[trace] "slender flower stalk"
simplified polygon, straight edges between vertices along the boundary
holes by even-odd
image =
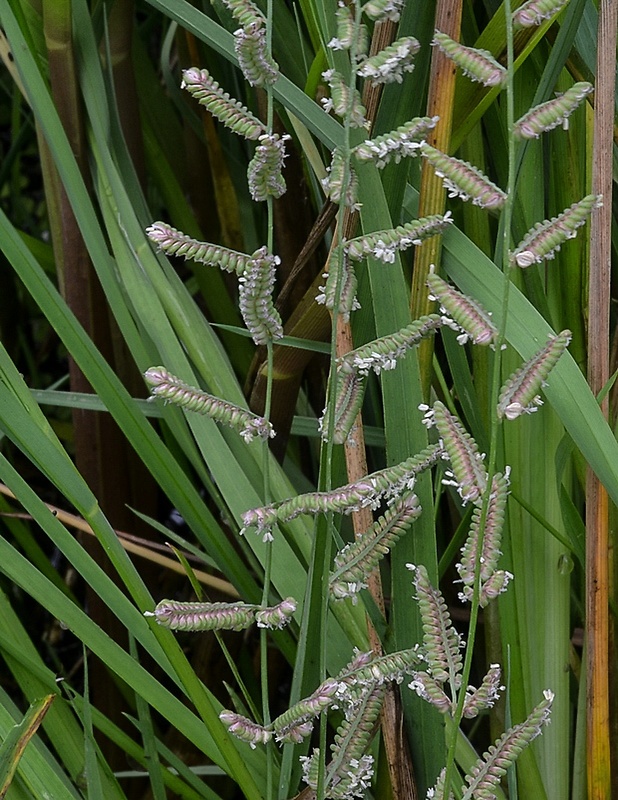
[[[448,156],[425,142],[421,148],[421,154],[429,161],[438,177],[442,178],[450,197],[460,197],[463,201],[471,200],[472,204],[492,210],[498,210],[502,208],[506,199],[506,194],[483,174],[479,169],[464,161]]]
[[[467,77],[488,87],[492,87],[504,84],[507,73],[505,68],[497,62],[491,53],[485,50],[467,47],[453,40],[446,34],[436,31],[432,44],[436,46],[462,70]]]
[[[539,138],[541,134],[561,125],[564,129],[568,129],[568,118],[580,105],[583,99],[595,90],[591,83],[585,82],[578,82],[565,92],[554,99],[540,104],[531,109],[516,122],[514,132],[517,137],[526,139]]]
[[[578,228],[584,225],[593,209],[598,208],[602,205],[602,196],[590,194],[571,206],[558,216],[544,222],[536,224],[526,235],[522,241],[511,255],[511,265],[523,268],[528,267],[535,263],[540,263],[545,259],[552,259],[565,241],[576,237]]]
[[[533,413],[543,404],[538,392],[560,357],[566,349],[571,339],[571,332],[566,330],[554,337],[550,337],[548,343],[520,368],[512,374],[505,384],[500,394],[497,412],[500,419],[514,420],[523,413]]]
[[[257,436],[263,439],[275,437],[275,432],[271,424],[264,418],[254,414],[236,405],[215,397],[182,381],[162,367],[151,367],[144,375],[145,379],[149,385],[153,398],[159,398],[194,412],[204,414],[217,421],[235,429],[246,442],[250,442]]]

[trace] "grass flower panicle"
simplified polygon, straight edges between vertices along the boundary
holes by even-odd
[[[463,715],[466,719],[475,718],[478,714],[491,708],[498,700],[502,691],[506,688],[501,685],[501,669],[499,664],[492,664],[484,677],[480,686],[477,690],[469,685],[466,692]]]
[[[291,597],[287,597],[275,606],[255,610],[255,620],[258,628],[265,628],[273,630],[279,630],[285,627],[290,622],[292,617],[296,610],[297,606],[295,599]]]
[[[554,337],[550,336],[548,343],[542,348],[528,361],[512,374],[504,385],[500,393],[497,411],[499,419],[513,420],[522,414],[535,412],[542,402],[538,392],[560,357],[566,349],[571,339],[571,332],[566,330]]]
[[[569,0],[529,0],[523,4],[512,14],[513,23],[516,28],[538,26],[545,20],[550,19],[565,7]]]
[[[206,69],[191,68],[183,72],[182,88],[186,89],[199,103],[207,108],[213,116],[235,133],[249,140],[256,140],[267,132],[263,124],[244,106],[239,102],[231,98],[229,94],[223,91],[219,85],[210,75]]]
[[[267,439],[275,436],[275,432],[270,422],[263,418],[233,404],[215,397],[182,381],[162,367],[152,367],[143,374],[149,386],[153,398],[159,398],[194,412],[204,414],[217,421],[235,429],[246,442],[250,442],[257,436],[262,439]]]
[[[266,23],[266,19],[264,15],[255,3],[250,0],[223,0],[224,5],[231,11],[234,18],[240,25],[245,26],[249,25],[255,22]]]
[[[436,175],[442,179],[450,197],[460,197],[463,201],[471,200],[473,205],[492,210],[498,210],[502,208],[506,200],[506,194],[483,174],[479,169],[464,161],[448,156],[425,142],[421,148],[421,153],[433,167]]]
[[[563,243],[568,240],[576,237],[578,228],[585,224],[592,211],[602,205],[602,196],[591,194],[571,206],[558,216],[535,225],[526,235],[522,241],[511,254],[511,265],[526,268],[535,263],[540,263],[545,259],[553,259]]]
[[[394,22],[398,22],[404,5],[405,0],[370,0],[363,5],[362,12],[375,21],[384,21],[389,20]]]
[[[357,38],[355,22],[350,8],[341,0],[339,0],[337,9],[335,13],[337,22],[336,36],[328,42],[328,47],[333,50],[349,50]]]
[[[398,164],[402,158],[417,155],[420,148],[427,135],[435,126],[439,120],[438,116],[432,117],[417,117],[412,119],[390,132],[365,141],[354,148],[353,153],[356,158],[361,161],[373,160],[378,168],[382,168],[392,160]]]
[[[313,720],[337,701],[338,683],[336,679],[330,678],[325,681],[308,697],[301,700],[293,705],[273,721],[272,726],[276,741],[280,743],[291,742],[300,742],[310,733],[313,727]]]
[[[361,205],[357,202],[358,194],[358,179],[355,171],[349,164],[347,170],[347,183],[346,180],[346,164],[340,149],[336,148],[333,152],[331,163],[327,169],[327,173],[326,177],[322,179],[321,184],[326,194],[333,203],[339,203],[345,196],[345,205],[349,208],[355,210],[359,210]]]
[[[254,624],[256,606],[244,603],[202,602],[186,602],[163,600],[158,603],[153,612],[144,612],[144,616],[154,617],[159,625],[173,630],[194,631],[228,630],[237,631],[243,630]]]
[[[366,126],[366,110],[362,103],[360,95],[357,89],[351,89],[344,80],[340,73],[332,68],[322,73],[322,77],[329,86],[331,91],[331,96],[321,100],[324,109],[327,113],[332,110],[339,118],[350,114],[350,122],[353,127],[361,128]]]
[[[270,54],[267,46],[265,22],[258,18],[234,32],[235,41],[234,47],[243,75],[250,85],[261,87],[275,83],[280,75],[279,67]]]
[[[442,312],[449,315],[450,319],[447,323],[461,332],[457,339],[460,344],[465,344],[468,340],[477,345],[485,345],[494,344],[498,335],[498,331],[492,321],[489,313],[477,302],[459,292],[436,274],[432,265],[427,280],[427,285],[430,291],[430,299],[440,302]]]
[[[407,36],[399,39],[378,53],[363,60],[356,70],[358,76],[370,80],[373,85],[384,83],[402,83],[405,73],[411,73],[414,69],[413,59],[420,48],[420,43],[413,37]]]
[[[219,718],[231,734],[237,738],[248,743],[254,750],[258,744],[266,744],[272,739],[272,732],[261,725],[252,721],[246,717],[228,710],[225,710],[220,713]]]
[[[269,197],[280,198],[286,191],[286,185],[282,173],[285,157],[285,142],[290,139],[289,135],[265,134],[259,137],[259,144],[251,161],[248,168],[248,183],[251,196],[255,202],[265,201]]]
[[[239,279],[239,307],[244,321],[256,344],[264,344],[283,337],[283,328],[279,314],[273,305],[272,294],[276,278],[276,267],[280,262],[278,257],[268,253],[267,248],[263,247],[254,253],[243,274]]]
[[[182,256],[187,260],[191,260],[213,266],[217,266],[224,271],[242,274],[253,256],[237,252],[221,246],[193,239],[164,222],[154,222],[145,230],[149,238],[161,250],[171,256]]]
[[[442,232],[453,221],[448,211],[445,215],[434,215],[424,218],[418,219],[392,229],[377,231],[345,241],[345,250],[349,258],[353,260],[361,260],[367,256],[371,256],[386,263],[393,263],[397,251],[404,250],[412,246],[417,246],[425,240]]]
[[[568,129],[568,118],[579,106],[585,97],[595,90],[589,82],[578,82],[556,98],[537,105],[520,118],[515,124],[514,132],[517,137],[526,139],[539,138],[541,134],[561,125],[564,129]]]
[[[437,47],[463,71],[466,76],[472,80],[481,83],[485,86],[490,87],[501,85],[506,81],[507,73],[505,67],[498,63],[491,53],[485,50],[465,46],[452,39],[446,34],[436,31],[432,44]]]
[[[365,392],[365,380],[352,372],[342,376],[335,376],[337,387],[334,416],[332,422],[332,430],[328,404],[318,422],[318,429],[323,441],[332,441],[336,444],[342,444],[346,441],[358,414],[361,409]]]

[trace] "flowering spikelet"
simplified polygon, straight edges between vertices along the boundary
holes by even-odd
[[[525,268],[535,263],[541,263],[543,259],[553,259],[555,254],[566,240],[576,237],[578,228],[585,224],[592,210],[602,205],[602,196],[591,194],[571,206],[558,216],[546,221],[537,224],[529,231],[510,257],[512,265]]]
[[[271,731],[241,715],[228,710],[225,710],[220,713],[219,718],[228,730],[231,733],[239,739],[250,744],[251,748],[254,750],[257,744],[267,744],[273,735]]]
[[[279,65],[274,61],[268,50],[265,23],[262,18],[258,18],[234,32],[235,39],[234,46],[241,70],[244,76],[251,86],[262,86],[274,84],[280,76]]]
[[[271,529],[274,524],[291,520],[303,514],[313,514],[333,512],[348,514],[366,507],[377,508],[383,498],[387,498],[401,494],[405,489],[412,490],[417,474],[432,467],[444,453],[439,445],[430,445],[418,454],[407,459],[399,464],[373,473],[357,481],[328,492],[315,492],[301,495],[276,503],[246,511],[242,515],[243,527],[241,535],[250,527],[255,527],[258,534],[262,535],[267,539],[272,538]]]
[[[275,606],[256,610],[255,615],[255,620],[258,627],[274,630],[283,628],[289,623],[297,607],[296,602],[293,597],[288,597]]]
[[[453,40],[446,34],[436,31],[432,44],[436,46],[462,70],[472,81],[479,82],[488,87],[500,85],[506,81],[507,69],[497,62],[491,53],[485,50],[467,47]]]
[[[215,397],[182,381],[162,367],[152,367],[144,373],[145,379],[150,386],[150,390],[153,397],[160,398],[191,411],[204,414],[217,421],[234,428],[246,442],[251,442],[255,436],[265,439],[275,437],[275,432],[269,421],[238,406]]]
[[[404,4],[404,0],[370,0],[363,6],[362,11],[373,20],[380,21],[390,20],[394,22],[399,21],[401,11]]]
[[[453,693],[460,686],[461,680],[462,658],[461,651],[463,644],[460,636],[453,626],[446,604],[440,591],[431,585],[425,566],[408,564],[407,567],[414,572],[414,584],[424,633],[423,638],[424,658],[427,664],[427,671],[432,678],[441,683],[448,682]]]
[[[443,688],[443,683],[437,680],[426,672],[418,671],[413,673],[413,679],[408,687],[421,698],[435,707],[441,714],[452,713],[453,709],[453,703]]]
[[[412,648],[376,657],[372,652],[364,653],[357,651],[355,657],[336,677],[339,685],[338,694],[346,705],[354,705],[360,696],[358,692],[365,692],[368,686],[377,685],[394,681],[398,683],[402,682],[404,674],[410,673],[421,661],[417,648]]]
[[[434,423],[438,430],[442,444],[451,463],[452,473],[447,473],[447,480],[443,481],[444,485],[451,485],[456,486],[464,504],[469,501],[477,503],[485,490],[487,482],[487,476],[480,453],[474,439],[465,430],[457,418],[452,415],[440,401],[436,401],[432,409],[422,408],[427,411],[423,422],[430,428]]]
[[[496,572],[497,563],[501,554],[500,549],[501,536],[508,493],[508,479],[503,475],[498,473],[494,477],[485,521],[482,548],[480,559],[480,606],[485,607],[491,597],[484,592],[486,582],[493,578],[490,587],[495,588],[497,580],[494,576],[499,574],[502,578],[503,590],[510,579],[510,574],[502,571]],[[469,535],[462,550],[461,562],[455,565],[464,586],[459,596],[462,601],[472,601],[478,553],[479,532],[481,509],[477,507],[473,512]]]
[[[266,19],[258,7],[250,0],[223,0],[224,5],[231,11],[234,18],[240,25],[244,26],[249,25],[257,21],[265,23]]]
[[[324,305],[333,312],[339,314],[345,322],[348,322],[352,312],[360,308],[356,293],[358,284],[356,273],[345,253],[340,265],[341,273],[338,303],[336,302],[338,278],[336,270],[330,270],[322,275],[326,280],[324,285],[319,287],[319,293],[316,297],[316,302]]]
[[[323,441],[332,441],[336,444],[342,444],[346,441],[362,405],[365,391],[365,380],[352,372],[342,376],[336,376],[337,386],[334,415],[332,422],[332,431],[328,404],[319,422],[318,427]]]
[[[475,345],[486,345],[495,343],[498,333],[497,329],[491,321],[490,314],[475,301],[456,290],[434,272],[432,266],[426,282],[430,290],[430,298],[440,302],[442,312],[449,315],[456,329],[462,332],[457,338],[458,342],[463,345],[469,340]]]
[[[583,99],[594,90],[592,84],[585,82],[578,82],[565,92],[557,97],[534,107],[518,120],[514,126],[514,132],[517,137],[527,139],[538,138],[543,133],[561,125],[566,130],[568,126],[568,118],[579,106]]]
[[[444,324],[441,316],[437,314],[431,314],[421,317],[395,333],[379,338],[349,352],[337,359],[338,371],[343,374],[353,373],[359,375],[368,375],[372,369],[377,375],[384,370],[390,370],[395,368],[398,360],[411,348],[417,345],[425,338],[432,334]]]
[[[321,182],[323,188],[326,194],[333,203],[339,203],[345,195],[344,204],[351,209],[358,210],[361,206],[357,203],[358,191],[358,179],[356,173],[352,167],[348,165],[347,172],[347,186],[346,183],[346,163],[340,148],[336,148],[333,152],[331,164],[327,169],[327,175]]]
[[[265,344],[271,340],[281,338],[283,334],[281,319],[273,304],[272,293],[276,277],[275,268],[280,262],[278,257],[268,253],[267,248],[262,246],[253,256],[239,280],[239,307],[244,321],[252,336],[253,340],[256,344]]]
[[[426,796],[426,800],[444,800],[445,796],[446,767],[441,770],[441,771],[434,787],[429,789]],[[448,800],[454,800],[454,796],[452,792],[449,791]]]
[[[419,245],[423,241],[439,233],[452,223],[450,212],[444,215],[433,215],[406,223],[393,229],[377,231],[349,240],[345,244],[346,253],[352,260],[360,260],[369,255],[386,263],[394,263],[396,251],[404,250],[413,245]]]
[[[400,126],[395,130],[372,139],[366,140],[354,148],[353,152],[357,159],[363,161],[373,160],[378,168],[382,168],[392,160],[398,164],[402,157],[415,156],[420,148],[421,143],[435,126],[439,119],[438,115],[433,117],[416,117]]]
[[[358,76],[369,79],[374,86],[383,83],[403,82],[404,73],[411,73],[414,69],[413,59],[420,48],[419,42],[413,37],[402,37],[375,55],[367,58],[360,64],[356,71]]]
[[[267,131],[258,118],[239,102],[230,98],[229,94],[223,91],[219,85],[205,69],[191,68],[184,71],[182,86],[228,128],[247,139],[256,140]]]
[[[354,18],[350,9],[344,2],[339,2],[336,12],[337,28],[336,36],[328,42],[328,47],[333,50],[349,50],[354,42],[355,38],[355,23]]]
[[[518,756],[527,745],[541,733],[541,728],[549,722],[552,702],[554,695],[550,690],[544,690],[544,700],[539,703],[524,722],[514,726],[504,733],[475,764],[466,777],[469,786],[463,796],[467,798],[475,797],[481,800],[492,800],[496,797],[495,790],[501,779]]]
[[[554,337],[550,337],[548,343],[527,362],[509,377],[501,390],[497,412],[500,419],[514,420],[523,413],[533,413],[542,404],[542,400],[537,393],[562,354],[566,350],[571,339],[571,333],[568,329]]]
[[[379,685],[368,689],[354,707],[350,719],[345,719],[337,729],[331,749],[332,759],[327,768],[326,784],[328,796],[334,799],[347,800],[347,798],[364,797],[366,789],[370,787],[373,773],[373,758],[365,754],[376,732],[375,723],[379,716],[386,687]]]
[[[158,247],[168,255],[179,256],[212,266],[217,266],[228,272],[235,272],[240,275],[244,271],[252,256],[227,249],[227,248],[193,239],[164,222],[155,222],[145,230],[147,235]]]
[[[443,179],[444,185],[451,197],[459,196],[464,201],[471,199],[472,203],[481,207],[491,209],[501,209],[506,200],[506,194],[486,177],[482,172],[467,162],[448,156],[424,142],[421,148],[421,153],[432,165],[437,176]]]
[[[333,69],[322,72],[322,76],[331,89],[331,97],[321,99],[323,107],[326,112],[334,111],[337,116],[342,117],[349,115],[351,126],[360,128],[366,126],[366,111],[362,103],[358,90],[353,89],[350,97],[350,88],[344,81],[341,75]]]
[[[313,726],[312,721],[333,704],[337,700],[338,680],[330,678],[325,681],[307,698],[300,700],[273,721],[272,726],[277,742],[300,742],[310,733]]]
[[[158,603],[153,612],[145,612],[144,615],[155,617],[157,623],[164,627],[174,630],[193,631],[228,630],[238,631],[248,628],[254,623],[256,606],[242,603],[233,603],[183,602],[167,600],[163,600]]]
[[[344,547],[335,558],[335,571],[330,574],[330,592],[338,600],[348,597],[354,598],[362,589],[367,587],[366,580],[382,558],[396,543],[422,511],[416,495],[409,491],[397,501],[361,536]]]
[[[265,134],[259,137],[259,144],[251,161],[248,168],[248,184],[252,199],[257,202],[264,201],[270,196],[277,198],[281,197],[286,191],[286,185],[282,173],[285,156],[285,141],[291,139],[287,134],[281,137],[277,134]]]
[[[512,15],[513,23],[515,27],[528,27],[540,25],[544,20],[549,19],[560,11],[567,4],[568,0],[530,0],[519,7]]]
[[[500,684],[501,674],[501,670],[499,664],[492,664],[478,689],[468,686],[466,693],[463,711],[463,716],[467,718],[475,718],[479,713],[492,707],[499,698],[501,692],[505,687]]]

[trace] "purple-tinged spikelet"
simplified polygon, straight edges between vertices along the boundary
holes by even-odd
[[[362,8],[363,12],[372,19],[378,21],[382,21],[389,20],[395,22],[399,21],[401,11],[403,7],[405,0],[369,0]]]
[[[392,160],[398,164],[402,157],[415,156],[427,135],[435,126],[439,119],[438,115],[433,117],[417,117],[400,126],[395,130],[372,139],[366,140],[354,148],[353,152],[357,159],[363,161],[373,160],[378,168],[382,168]]]
[[[466,693],[463,714],[464,718],[474,718],[481,712],[491,708],[499,698],[501,692],[505,687],[501,685],[501,670],[499,664],[492,664],[483,679],[481,685],[478,689],[468,686]]]
[[[152,367],[143,374],[150,387],[152,398],[159,398],[194,412],[204,414],[217,421],[235,429],[246,442],[250,442],[257,436],[263,439],[275,437],[275,432],[271,424],[264,418],[256,415],[236,405],[215,397],[182,381],[162,367]]]
[[[548,343],[527,362],[509,377],[501,390],[497,412],[500,419],[514,420],[523,413],[533,413],[543,403],[538,392],[560,357],[566,349],[571,339],[571,333],[568,329],[554,337],[550,337]]]
[[[352,89],[352,96],[350,96],[350,88],[344,81],[341,75],[333,69],[322,72],[322,77],[329,86],[331,91],[331,97],[320,100],[326,113],[332,111],[339,117],[349,116],[352,127],[362,128],[366,126],[366,111],[361,100],[360,94],[357,89]]]
[[[314,492],[301,495],[269,505],[248,510],[242,514],[243,527],[241,534],[251,527],[256,527],[256,532],[268,540],[272,538],[271,529],[278,522],[286,522],[304,514],[326,513],[331,512],[349,514],[366,507],[377,508],[382,500],[400,495],[405,489],[412,490],[417,475],[433,466],[443,455],[443,449],[437,445],[430,445],[419,453],[394,466],[378,471],[356,481],[329,492]]]
[[[291,138],[286,134],[281,137],[276,134],[264,134],[259,139],[259,144],[251,161],[248,168],[248,185],[252,199],[257,202],[264,201],[270,196],[276,198],[282,197],[286,190],[286,185],[282,173],[285,156],[285,142]]]
[[[467,296],[459,292],[436,274],[432,265],[427,281],[427,285],[430,290],[430,298],[440,302],[442,312],[449,315],[450,320],[456,324],[447,323],[462,333],[456,338],[460,344],[465,344],[468,340],[477,345],[485,345],[494,344],[499,332],[492,322],[490,314],[478,303]]]
[[[453,222],[448,211],[445,215],[434,215],[409,222],[396,228],[387,230],[377,231],[346,241],[345,248],[347,255],[354,260],[360,260],[369,255],[386,263],[394,263],[396,251],[404,250],[413,245],[417,246],[427,239],[438,234]]]
[[[480,501],[487,484],[487,476],[483,463],[482,457],[474,440],[465,430],[459,420],[449,412],[442,402],[436,401],[432,409],[428,410],[423,421],[428,427],[435,424],[452,469],[443,482],[446,485],[452,485],[456,487],[464,504],[470,501],[476,504]]]
[[[510,257],[511,265],[523,268],[528,267],[535,263],[540,263],[545,259],[552,259],[565,241],[576,237],[578,228],[584,225],[592,211],[602,205],[602,196],[591,194],[571,206],[558,216],[537,224],[529,231]]]
[[[254,623],[256,606],[243,603],[226,603],[184,602],[163,600],[158,603],[153,612],[145,612],[145,616],[154,617],[161,626],[174,630],[193,631],[228,630],[238,631],[246,629]]]
[[[501,736],[476,763],[466,777],[469,787],[466,791],[466,796],[483,799],[495,797],[495,790],[504,775],[524,748],[540,734],[543,726],[549,723],[552,703],[554,696],[551,691],[545,689],[543,701],[537,705],[525,721],[512,727]]]
[[[164,222],[155,222],[145,230],[151,241],[157,245],[160,250],[171,256],[182,256],[186,259],[218,267],[229,272],[235,272],[240,275],[245,269],[252,256],[227,249],[218,245],[199,241],[188,236]]]
[[[444,324],[441,316],[437,314],[432,314],[421,317],[399,331],[367,343],[353,350],[338,358],[337,363],[338,371],[343,374],[350,373],[361,375],[368,375],[371,370],[378,374],[382,371],[395,369],[398,359],[404,356],[409,349],[417,345],[425,338],[433,334]]]
[[[485,50],[465,46],[453,40],[446,34],[436,31],[432,44],[436,46],[462,70],[467,77],[488,87],[492,87],[503,84],[506,80],[507,70],[497,62],[491,53]]]
[[[443,688],[443,682],[437,680],[426,672],[417,671],[412,674],[413,679],[408,687],[424,700],[434,706],[439,712],[444,714],[453,712],[453,703]]]
[[[427,665],[427,671],[432,678],[441,683],[448,683],[453,692],[461,685],[461,678],[463,641],[453,626],[446,604],[440,590],[433,587],[429,580],[426,568],[421,565],[406,565],[414,574],[414,584],[423,630],[423,655]]]
[[[275,606],[260,609],[255,611],[255,620],[258,627],[274,630],[284,628],[290,621],[297,608],[296,601],[291,597],[287,597]]]
[[[514,27],[527,27],[538,26],[545,20],[549,19],[562,10],[569,0],[529,0],[516,9],[512,16]]]
[[[337,701],[338,681],[331,678],[323,682],[310,696],[299,701],[289,708],[272,722],[272,727],[277,742],[290,742],[299,743],[311,732],[313,725],[313,720]]]
[[[418,518],[422,511],[416,495],[409,492],[389,507],[385,514],[378,519],[364,534],[343,548],[335,558],[335,570],[331,573],[329,588],[332,595],[338,600],[348,597],[355,599],[360,590],[367,587],[367,579],[379,562],[390,550],[408,529],[414,520]]]
[[[499,473],[494,476],[484,527],[482,549],[480,560],[480,606],[485,607],[498,587],[504,590],[512,575],[503,571],[495,571],[501,554],[500,549],[501,537],[508,494],[508,479]],[[469,534],[462,551],[461,561],[456,567],[463,585],[463,589],[459,596],[462,601],[471,601],[473,597],[478,551],[481,509],[477,507],[473,511]],[[485,592],[485,584],[488,584],[489,593]]]
[[[333,152],[331,163],[327,170],[327,175],[321,182],[323,188],[326,194],[333,203],[340,203],[344,193],[344,185],[346,182],[346,164],[340,149],[336,148]],[[361,206],[357,203],[358,191],[358,179],[355,170],[350,166],[348,166],[348,176],[347,185],[345,188],[345,198],[344,205],[354,210],[358,210]]]
[[[272,737],[272,732],[268,729],[256,723],[241,715],[228,710],[225,710],[220,713],[219,718],[231,734],[237,738],[248,743],[254,750],[257,744],[267,744]]]
[[[273,59],[268,50],[265,23],[262,19],[258,18],[234,32],[234,49],[239,61],[239,65],[244,76],[251,86],[257,86],[261,87],[274,84],[280,76],[279,66]]]
[[[502,208],[506,200],[506,194],[492,182],[478,169],[467,162],[448,156],[425,142],[421,148],[421,153],[433,167],[437,176],[441,177],[450,197],[458,196],[465,201],[470,199],[474,205],[493,210],[498,210]]]
[[[348,438],[357,416],[361,409],[365,392],[365,379],[353,373],[349,373],[341,376],[336,376],[337,384],[334,417],[331,431],[329,410],[327,405],[319,422],[318,427],[323,441],[332,441],[336,444],[344,444]]]
[[[384,83],[403,82],[404,73],[411,73],[414,69],[413,59],[420,48],[419,42],[413,37],[406,36],[399,39],[376,54],[365,59],[356,70],[358,76],[369,79],[373,85]]]
[[[283,337],[283,330],[281,320],[279,315],[273,304],[272,293],[276,277],[275,268],[280,262],[278,257],[268,253],[267,248],[263,247],[254,253],[243,274],[239,279],[239,307],[244,321],[256,344],[264,344]]]
[[[223,91],[219,85],[205,69],[191,68],[184,71],[182,86],[228,128],[247,139],[256,140],[266,131],[260,120],[238,101],[231,99],[229,94]]]
[[[558,97],[538,105],[533,108],[520,118],[514,125],[514,132],[517,137],[526,139],[539,138],[542,133],[562,125],[564,129],[568,129],[568,118],[576,110],[587,95],[594,91],[594,87],[589,82],[578,82]]]
[[[346,704],[355,702],[360,692],[365,691],[369,686],[383,684],[393,681],[401,683],[405,674],[411,673],[422,661],[417,648],[411,648],[375,657],[372,652],[364,653],[357,651],[354,658],[337,676],[339,686],[338,695],[343,698]]]
[[[249,25],[257,21],[265,23],[266,19],[256,4],[248,0],[223,0],[224,5],[231,11],[234,18],[240,25],[244,26]]]

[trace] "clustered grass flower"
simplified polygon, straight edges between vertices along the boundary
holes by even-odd
[[[350,50],[354,43],[357,56],[366,52],[368,40],[367,27],[363,25],[359,26],[359,30],[356,29],[355,21],[350,7],[340,0],[336,11],[337,27],[336,36],[328,42],[328,47],[333,50]]]
[[[318,422],[318,429],[323,441],[332,441],[336,444],[342,444],[346,441],[362,405],[365,392],[365,382],[363,378],[353,373],[349,373],[342,376],[333,376],[337,383],[337,389],[335,397],[335,405],[332,422],[328,404],[325,408],[323,413]]]
[[[235,133],[249,140],[256,140],[267,132],[261,121],[239,102],[231,98],[229,94],[223,91],[219,85],[210,75],[206,69],[199,69],[194,67],[183,71],[183,77],[182,88],[186,89],[200,104],[205,106],[209,111],[227,127]]]
[[[459,292],[436,274],[432,264],[427,280],[427,285],[430,291],[430,299],[440,302],[442,314],[448,314],[449,318],[446,324],[450,325],[461,332],[457,339],[460,344],[465,344],[468,340],[477,345],[485,345],[494,344],[499,332],[491,320],[491,315],[478,303],[471,298]]]
[[[535,225],[527,234],[510,256],[512,266],[526,268],[535,263],[540,263],[546,259],[553,259],[564,242],[577,236],[577,229],[585,224],[592,211],[602,205],[602,196],[591,194],[571,206],[558,216]]]
[[[531,109],[514,124],[514,132],[517,137],[526,139],[539,138],[542,133],[562,125],[564,129],[568,129],[568,118],[580,105],[584,98],[595,90],[589,82],[578,82],[558,97],[540,104]]]
[[[445,215],[432,215],[428,217],[418,219],[392,229],[377,231],[345,241],[344,249],[349,258],[355,260],[361,260],[367,256],[371,256],[386,263],[394,263],[396,251],[404,250],[412,246],[418,246],[425,240],[440,233],[453,221],[448,211]]]
[[[364,4],[362,9],[365,14],[372,19],[378,21],[384,21],[389,20],[394,22],[398,22],[404,5],[405,0],[370,0]]]
[[[348,597],[355,599],[360,590],[367,587],[367,579],[379,563],[422,512],[417,496],[409,491],[391,505],[387,510],[366,532],[343,548],[335,558],[335,570],[330,574],[329,589],[334,598],[338,600]]]
[[[512,19],[515,27],[527,27],[538,26],[545,20],[550,19],[565,7],[569,0],[529,0],[513,12]]]
[[[326,194],[333,203],[338,203],[344,198],[345,205],[349,208],[357,211],[360,207],[357,201],[358,193],[358,179],[355,171],[352,166],[346,163],[340,149],[336,148],[333,152],[330,166],[327,169],[327,173],[326,177],[322,179],[321,184]]]
[[[361,128],[366,126],[366,111],[362,103],[360,95],[357,89],[351,89],[340,74],[335,69],[330,69],[322,73],[322,77],[329,86],[331,91],[331,96],[321,100],[325,112],[333,111],[337,116],[342,117],[349,115],[351,127]]]
[[[488,87],[492,87],[504,84],[508,73],[505,67],[498,63],[491,53],[485,50],[465,46],[455,41],[445,34],[436,30],[432,44],[437,47],[463,71],[465,75],[474,81],[479,82]]]
[[[296,601],[289,596],[272,608],[239,602],[233,603],[213,602],[183,602],[164,599],[158,603],[152,612],[144,612],[144,616],[154,617],[159,625],[173,630],[192,631],[228,630],[241,631],[256,623],[259,628],[280,629],[288,624],[296,610]]]
[[[240,25],[245,26],[249,25],[257,21],[264,23],[266,22],[266,18],[256,4],[250,0],[223,0],[224,5],[231,11],[234,18]]]
[[[249,443],[257,436],[264,440],[275,436],[275,432],[270,422],[266,419],[236,405],[218,398],[188,384],[169,372],[163,366],[149,368],[144,375],[145,379],[149,386],[153,398],[159,398],[194,412],[204,414],[217,421],[235,429],[245,441]]]
[[[234,272],[239,275],[243,273],[253,256],[228,249],[224,247],[194,239],[181,232],[164,222],[158,221],[151,224],[146,230],[149,239],[158,246],[158,248],[170,256],[182,256],[186,259],[216,267],[228,272]]]
[[[319,292],[315,299],[318,304],[323,304],[329,309],[341,316],[345,323],[349,321],[351,313],[361,307],[356,295],[358,283],[357,276],[349,259],[344,252],[344,257],[340,260],[339,276],[336,270],[330,270],[323,274],[325,284],[319,287]],[[337,291],[339,291],[339,304],[335,302]]]
[[[313,726],[313,720],[337,701],[337,693],[339,686],[337,679],[329,678],[320,685],[311,696],[303,699],[293,705],[273,721],[272,725],[275,736],[277,742],[293,742],[298,743],[311,733]]]
[[[426,143],[422,144],[421,153],[433,167],[436,175],[442,179],[450,197],[460,197],[463,201],[471,200],[473,205],[492,210],[498,210],[502,208],[506,200],[506,194],[483,174],[479,169],[464,161],[448,156]]]
[[[361,161],[367,161],[372,160],[378,168],[382,168],[392,160],[398,164],[402,158],[416,155],[427,135],[435,126],[439,120],[438,116],[433,117],[416,117],[390,132],[365,141],[354,148],[353,153],[356,158]]]
[[[566,349],[571,339],[571,333],[568,329],[555,336],[550,336],[547,344],[537,352],[534,356],[511,375],[504,385],[500,393],[497,411],[499,419],[513,420],[522,414],[535,412],[542,402],[538,392],[560,357]]]
[[[272,292],[276,278],[276,267],[280,262],[279,258],[269,253],[265,245],[253,255],[239,281],[239,307],[244,321],[256,344],[264,344],[283,337],[283,330],[281,319],[273,304]]]
[[[268,49],[267,43],[265,21],[259,16],[258,18],[240,28],[234,32],[234,49],[239,61],[239,65],[244,76],[250,85],[262,87],[273,84],[277,81],[280,75],[279,66],[273,59]]]
[[[501,683],[501,669],[499,664],[491,664],[478,689],[468,686],[466,693],[463,711],[463,716],[468,719],[475,718],[480,713],[493,707],[500,697],[500,693],[506,688]]]
[[[291,138],[287,133],[281,137],[277,134],[263,134],[259,139],[259,144],[251,161],[248,168],[248,185],[252,199],[256,202],[264,201],[269,197],[279,198],[286,192],[286,185],[282,173],[285,156],[285,142]]]
[[[259,744],[266,744],[272,739],[272,731],[257,723],[253,722],[246,717],[228,710],[224,710],[218,715],[221,721],[232,735],[237,738],[248,743],[253,750]]]
[[[364,59],[357,69],[357,75],[370,80],[373,85],[385,83],[401,83],[405,73],[411,73],[414,69],[413,59],[420,48],[420,43],[413,37],[407,36],[399,39],[375,55]]]

